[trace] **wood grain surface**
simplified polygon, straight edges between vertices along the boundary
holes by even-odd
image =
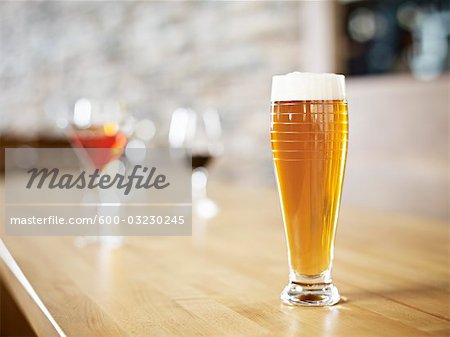
[[[83,248],[77,247],[71,237],[2,237],[4,243],[26,280],[25,285],[11,272],[11,264],[3,253],[0,268],[1,277],[38,336],[294,336],[446,336],[450,335],[449,288],[449,235],[447,222],[430,219],[358,209],[342,209],[338,230],[333,277],[344,299],[334,307],[316,308],[291,307],[280,303],[279,294],[288,280],[286,249],[276,190],[214,184],[210,193],[220,206],[220,214],[209,222],[194,219],[193,237],[128,237],[121,249],[113,250],[94,245]]]

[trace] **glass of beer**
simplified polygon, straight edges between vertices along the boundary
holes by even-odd
[[[281,294],[282,302],[293,305],[316,306],[332,305],[338,303],[340,298],[337,288],[333,285],[331,277],[335,234],[338,218],[347,153],[348,137],[348,123],[347,104],[345,96],[345,76],[335,74],[294,73],[273,77],[271,99],[271,143],[276,177],[278,186],[288,250],[290,273],[289,283]]]

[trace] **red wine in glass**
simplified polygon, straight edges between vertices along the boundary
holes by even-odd
[[[204,152],[206,153],[193,153],[192,156],[192,170],[194,170],[201,167],[207,168],[213,159],[212,155],[208,153]]]

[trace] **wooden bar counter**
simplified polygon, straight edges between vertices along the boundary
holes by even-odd
[[[127,237],[122,248],[114,250],[93,245],[82,248],[75,246],[73,237],[19,237],[3,236],[0,245],[0,274],[2,282],[38,336],[264,336],[358,336],[446,336],[450,335],[449,290],[449,235],[447,222],[413,216],[347,208],[342,209],[338,228],[333,276],[344,300],[334,307],[316,308],[290,307],[280,303],[279,296],[288,279],[286,250],[277,194],[274,189],[248,188],[232,185],[216,184],[211,186],[211,194],[221,208],[218,216],[208,222],[194,221],[193,237]]]

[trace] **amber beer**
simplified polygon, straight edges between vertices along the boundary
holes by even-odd
[[[333,257],[334,241],[338,217],[347,152],[348,136],[348,119],[344,76],[333,74],[292,73],[282,76],[274,76],[272,87],[271,140],[274,163],[281,203],[287,243],[290,269],[290,282],[281,295],[282,300],[289,304],[316,306],[336,304],[339,300],[338,291],[332,284],[330,275]]]

